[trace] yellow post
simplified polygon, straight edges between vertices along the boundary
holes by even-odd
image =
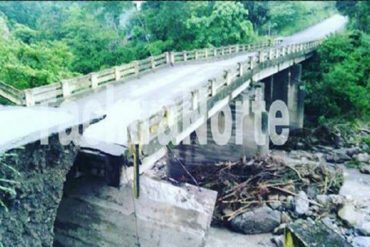
[[[135,198],[139,198],[140,194],[140,169],[139,171],[140,161],[139,157],[140,155],[140,145],[138,144],[134,144],[132,149],[134,165],[133,184],[133,191]]]

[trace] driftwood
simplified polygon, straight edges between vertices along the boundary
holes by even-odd
[[[193,183],[197,180],[197,185],[218,191],[218,198],[214,218],[214,223],[224,223],[253,208],[268,203],[287,200],[287,196],[296,196],[299,191],[306,191],[310,187],[315,188],[319,194],[334,193],[338,191],[340,184],[341,173],[334,169],[318,164],[287,164],[284,160],[271,156],[267,156],[263,158],[253,158],[243,162],[227,163],[205,165],[194,168],[190,171],[192,175],[183,178],[185,182]],[[309,199],[310,204],[322,207],[316,201]]]

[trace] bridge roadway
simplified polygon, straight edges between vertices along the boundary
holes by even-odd
[[[221,76],[224,71],[247,59],[252,53],[240,54],[223,60],[184,64],[161,69],[132,80],[104,87],[93,93],[87,93],[70,98],[64,102],[57,108],[36,106],[27,108],[23,107],[0,107],[0,129],[0,152],[34,141],[74,125],[87,122],[93,119],[105,116],[104,119],[92,125],[85,130],[83,139],[82,146],[92,147],[108,153],[117,154],[121,153],[127,143],[126,126],[135,120],[146,118],[157,111],[164,105],[169,105],[176,99],[207,82],[211,78]],[[283,45],[320,39],[332,32],[338,31],[344,28],[347,20],[344,16],[335,15],[318,24],[289,37],[284,38]],[[92,145],[86,144],[86,140],[93,141]],[[118,144],[113,146],[109,144]]]

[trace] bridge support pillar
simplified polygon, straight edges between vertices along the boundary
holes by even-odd
[[[295,129],[303,128],[304,110],[304,86],[301,80],[301,74],[302,68],[300,64],[296,64],[287,69],[280,72],[274,75],[263,80],[264,86],[265,98],[267,111],[270,107],[273,102],[277,100],[281,100],[285,102],[289,110],[290,128]]]
[[[172,149],[167,158],[168,174],[172,178],[177,179],[188,176],[186,170],[191,171],[197,166],[214,164],[220,162],[225,162],[229,161],[233,162],[238,161],[244,157],[249,157],[266,154],[269,149],[269,138],[267,129],[268,123],[268,115],[265,108],[263,83],[247,89],[221,110],[225,113],[230,111],[232,115],[227,117],[223,114],[219,115],[217,114],[212,117],[219,117],[220,121],[218,127],[220,133],[224,133],[225,129],[231,128],[231,134],[225,143],[220,144],[218,139],[213,133],[217,127],[213,124],[210,118],[205,125],[199,128],[199,130],[204,129],[204,131],[197,132],[193,132],[190,137],[190,144],[181,143]],[[206,137],[207,143],[203,145],[198,140],[204,140]],[[226,123],[226,121],[231,121],[231,123]]]
[[[290,129],[296,129],[303,128],[304,110],[304,86],[301,80],[302,68],[301,64],[293,65],[290,69],[290,78],[287,90],[288,90],[287,95],[287,103],[289,111],[290,121]]]
[[[242,93],[239,99],[241,99],[244,105],[249,107],[249,114],[245,115],[246,109],[241,108],[236,110],[237,117],[236,124],[241,120],[242,121],[238,124],[242,124],[241,129],[237,128],[235,136],[242,135],[243,146],[242,147],[242,157],[251,157],[257,155],[263,155],[267,153],[269,149],[269,138],[267,129],[268,123],[268,117],[266,111],[266,105],[264,99],[264,85],[260,83],[255,86],[257,87]]]

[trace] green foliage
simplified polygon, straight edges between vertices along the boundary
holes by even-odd
[[[351,25],[353,29],[356,29],[369,33],[370,29],[369,30],[370,18],[370,2],[368,1],[336,1],[336,6],[340,12],[341,12],[345,15],[349,16],[351,21]]]
[[[325,118],[340,117],[352,119],[359,118],[366,120],[370,120],[370,81],[369,77],[370,69],[369,65],[370,63],[370,36],[366,34],[358,32],[353,32],[337,35],[325,41],[320,47],[314,60],[310,63],[309,68],[305,71],[313,71],[306,73],[305,78],[308,82],[307,112],[311,115],[320,116],[325,116]]]
[[[197,2],[185,1],[145,1],[140,11],[136,10],[132,2],[109,1],[87,2],[39,2],[14,1],[16,2],[0,2],[0,80],[22,89],[56,82],[63,78],[91,72],[155,55],[171,50],[183,50],[250,42],[260,38],[255,34],[255,30],[267,34],[268,24],[272,23],[273,34],[288,33],[306,27],[314,21],[329,14],[327,3],[286,2],[282,3],[243,1],[230,2],[212,1]]]
[[[16,180],[21,176],[21,174],[11,166],[9,166],[6,162],[6,158],[8,158],[16,155],[11,153],[7,153],[5,154],[1,154],[0,157],[0,208],[4,208],[7,212],[9,210],[8,209],[6,205],[6,201],[16,196],[16,188],[20,183],[20,182]]]
[[[271,33],[279,35],[287,35],[291,34],[316,23],[327,17],[335,12],[334,2],[312,1],[303,2],[297,1],[283,1],[285,2],[277,1],[268,1],[268,16],[265,23],[261,29],[266,33],[271,28]]]
[[[240,43],[244,43],[252,41],[254,37],[253,27],[251,22],[248,19],[248,12],[241,3],[229,2],[216,2],[213,6],[208,16],[203,14],[203,13],[208,11],[203,8],[208,6],[201,7],[193,10],[191,18],[188,19],[186,23],[187,28],[193,32],[194,38],[194,43],[195,47],[218,46]]]
[[[53,42],[47,42],[47,41],[28,44],[12,39],[6,40],[0,38],[0,80],[7,82],[20,89],[28,88],[43,85],[57,81],[63,78],[69,77],[74,75],[68,68],[72,61],[73,55],[65,44],[57,41]]]

